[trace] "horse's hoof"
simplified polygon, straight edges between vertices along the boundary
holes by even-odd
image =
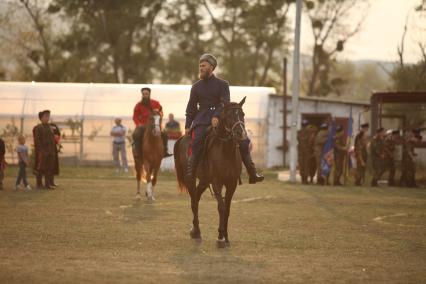
[[[136,200],[140,200],[141,198],[141,196],[138,192],[135,197]]]
[[[217,239],[216,243],[218,248],[225,248],[226,246],[226,242],[224,238],[222,239]]]
[[[198,230],[194,230],[194,228],[192,228],[190,232],[190,237],[193,239],[197,240],[201,240],[201,232]]]

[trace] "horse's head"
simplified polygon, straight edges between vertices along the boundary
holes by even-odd
[[[161,134],[161,123],[162,117],[160,111],[156,110],[152,110],[150,114],[149,121],[149,130],[153,132],[151,133],[155,136],[160,136]]]
[[[225,130],[227,132],[231,135],[233,139],[238,140],[243,140],[247,139],[247,133],[245,129],[244,114],[242,107],[245,102],[245,97],[238,103],[229,103],[225,105],[220,118],[221,124]]]

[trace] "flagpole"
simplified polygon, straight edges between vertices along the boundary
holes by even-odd
[[[290,153],[290,182],[296,182],[297,151],[297,130],[298,108],[299,84],[299,72],[300,48],[301,14],[302,4],[302,0],[297,0],[296,5],[296,12],[295,35],[294,45],[293,64],[292,97],[291,120]]]

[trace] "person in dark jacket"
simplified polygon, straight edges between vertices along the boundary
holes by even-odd
[[[0,138],[0,190],[3,190],[3,186],[4,172],[6,163],[5,162],[5,145],[4,140]]]
[[[199,163],[204,137],[208,126],[217,127],[219,122],[219,117],[224,105],[230,102],[230,96],[229,83],[215,76],[213,72],[217,65],[217,60],[212,54],[205,54],[200,57],[199,64],[199,74],[200,80],[193,84],[191,89],[189,101],[187,105],[186,112],[185,133],[188,135],[191,128],[194,130],[192,146],[192,154],[189,160],[185,176],[186,182],[192,183],[195,179],[194,174],[198,161]],[[261,181],[265,178],[257,172],[249,151],[250,140],[248,138],[240,143],[240,153],[244,164],[247,170],[249,177],[249,183],[253,184]]]
[[[34,172],[38,178],[37,182],[37,186],[40,190],[41,186],[41,176],[45,177],[45,189],[54,189],[53,180],[53,176],[55,172],[55,159],[57,152],[56,144],[54,134],[51,127],[49,123],[50,117],[50,110],[46,110],[39,113],[39,116],[41,123],[36,126],[33,130],[35,150],[36,157],[35,158]]]

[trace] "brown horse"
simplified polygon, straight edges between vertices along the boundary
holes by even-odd
[[[159,112],[155,111],[151,111],[149,120],[145,127],[143,138],[142,152],[143,161],[135,157],[135,162],[137,185],[137,191],[136,198],[140,200],[140,186],[142,176],[147,182],[146,195],[149,201],[154,201],[154,188],[157,182],[157,178],[159,170],[164,154],[164,148],[161,136],[161,122],[162,118]]]
[[[198,206],[201,196],[211,183],[213,191],[218,203],[219,220],[218,237],[217,243],[218,247],[222,248],[229,245],[228,230],[228,221],[232,198],[235,191],[241,174],[242,166],[242,162],[239,149],[239,142],[247,138],[244,122],[244,114],[242,108],[245,98],[239,103],[230,103],[226,105],[220,115],[218,128],[209,131],[206,138],[202,158],[197,168],[196,175],[199,180],[198,186],[185,184],[184,178],[185,170],[187,167],[188,149],[191,139],[188,135],[181,137],[176,143],[174,149],[174,156],[177,179],[180,189],[189,192],[191,199],[191,206],[193,214],[193,227],[190,233],[191,238],[201,240],[201,232],[199,227],[198,210]],[[222,189],[224,185],[226,189],[224,197],[222,197]]]

